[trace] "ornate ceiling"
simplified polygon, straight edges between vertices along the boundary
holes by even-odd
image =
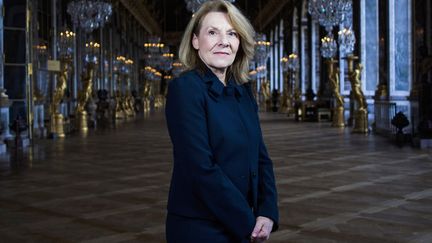
[[[161,35],[166,43],[170,43],[174,44],[180,40],[180,37],[188,22],[192,14],[186,9],[186,7],[184,0],[120,0],[147,30],[151,34]],[[287,3],[295,2],[295,0],[236,0],[235,5],[241,9],[246,16],[251,20],[257,30],[262,30],[277,16]]]

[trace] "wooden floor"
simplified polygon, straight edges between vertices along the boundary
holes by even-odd
[[[164,223],[166,212],[166,202],[172,164],[171,149],[163,115],[159,112],[144,119],[121,124],[115,129],[93,131],[85,137],[74,135],[64,140],[40,140],[35,142],[35,146],[21,154],[2,155],[0,161],[0,242],[164,242]],[[399,147],[393,145],[389,139],[374,135],[351,134],[349,128],[341,129],[330,127],[330,123],[297,123],[279,114],[261,114],[262,125],[265,139],[274,163],[279,196],[280,220],[280,230],[271,235],[271,242],[432,242],[432,151],[415,149],[409,146]]]

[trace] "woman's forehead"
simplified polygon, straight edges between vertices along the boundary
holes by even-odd
[[[209,12],[202,18],[201,23],[201,28],[204,27],[212,27],[220,29],[221,28],[233,28],[233,27],[229,19],[227,14],[222,12]]]

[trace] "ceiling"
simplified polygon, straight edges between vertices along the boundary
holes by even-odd
[[[162,30],[168,32],[183,31],[185,28],[191,16],[191,12],[186,9],[186,5],[184,0],[143,0],[143,1],[153,15],[154,18],[157,19],[161,26]],[[234,3],[238,8],[242,10],[245,15],[252,20],[256,17],[258,12],[269,0],[236,0]]]
[[[162,37],[165,43],[170,44],[174,44],[179,42],[181,35],[190,19],[192,13],[186,9],[186,4],[184,0],[141,0],[143,4],[147,7],[149,13],[151,13],[152,17],[158,25],[162,33]],[[261,30],[263,28],[276,16],[286,3],[296,1],[294,0],[236,0],[234,3],[249,19],[257,30]]]

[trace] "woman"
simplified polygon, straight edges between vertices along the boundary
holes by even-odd
[[[257,107],[248,82],[248,61],[253,57],[254,43],[253,37],[254,31],[250,23],[233,5],[226,1],[207,1],[195,14],[186,29],[179,50],[180,59],[189,70],[169,84],[166,108],[166,116],[169,133],[173,144],[174,165],[168,203],[168,212],[166,224],[167,243],[214,243],[263,242],[268,239],[271,231],[277,230],[278,220],[277,197],[272,164],[263,142],[257,112]]]

